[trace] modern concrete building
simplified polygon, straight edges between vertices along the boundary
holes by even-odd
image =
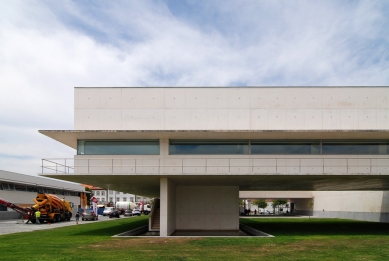
[[[67,201],[73,202],[74,206],[73,210],[73,217],[81,205],[79,193],[85,191],[84,187],[79,184],[36,176],[27,175],[11,172],[0,170],[0,198],[20,206],[23,207],[30,207],[35,204],[33,200],[37,195],[37,192],[44,193],[53,194],[61,198],[65,197]],[[20,214],[4,206],[0,205],[0,219],[6,219],[19,218]]]
[[[183,230],[204,230],[235,231],[239,229],[238,198],[262,198],[268,192],[274,197],[289,198],[296,211],[308,212],[307,201],[314,198],[314,214],[337,217],[354,217],[369,220],[388,221],[389,158],[389,87],[281,87],[183,88],[75,88],[74,130],[40,130],[41,133],[77,150],[73,159],[65,159],[61,162],[44,159],[41,175],[98,186],[160,199],[160,236],[168,236]],[[48,167],[58,170],[53,173]]]

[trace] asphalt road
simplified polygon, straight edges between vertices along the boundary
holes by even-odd
[[[7,220],[0,220],[0,235],[7,234],[23,232],[29,232],[38,230],[51,229],[61,227],[76,225],[76,221],[73,217],[70,221],[64,221],[56,223],[46,224],[48,223],[43,223],[39,225],[30,223],[26,223],[25,220],[23,224],[21,219],[15,220],[17,219]],[[78,225],[84,225],[89,224],[94,222],[98,222],[111,220],[115,220],[118,218],[110,218],[106,216],[99,215],[99,219],[96,221],[82,221],[80,220]],[[119,218],[132,218],[130,217],[126,217],[122,216]]]

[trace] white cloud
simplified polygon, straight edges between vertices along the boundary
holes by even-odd
[[[3,2],[0,12],[0,136],[0,163],[2,169],[34,175],[42,157],[71,157],[74,151],[38,133],[37,129],[73,129],[73,86],[193,86],[268,85],[389,85],[389,55],[387,49],[389,42],[388,5],[381,2],[363,1],[342,2],[334,1],[299,1],[295,2],[273,1],[239,1],[207,1],[203,3],[187,2],[191,10],[173,9],[163,1],[134,1],[110,2],[96,1],[86,4],[82,2],[18,1]]]

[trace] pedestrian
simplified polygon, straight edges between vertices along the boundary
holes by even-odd
[[[40,220],[39,220],[41,215],[41,211],[40,213],[39,208],[35,213],[36,220],[36,224],[39,224],[40,226]]]
[[[76,224],[78,224],[80,216],[79,212],[77,212],[75,216],[76,220]]]
[[[256,216],[257,214],[257,210],[255,208],[254,212]]]

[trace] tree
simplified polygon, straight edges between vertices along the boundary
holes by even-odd
[[[308,206],[310,210],[313,210],[314,204],[313,200],[312,199],[308,201]],[[310,212],[309,214],[309,219],[310,217]]]
[[[273,205],[273,206],[274,211],[277,207],[278,208],[278,212],[279,212],[279,208],[282,206],[286,205],[287,204],[287,200],[283,199],[275,199],[272,201]]]
[[[259,213],[259,208],[265,209],[266,208],[268,204],[267,203],[264,199],[257,199],[259,200],[254,200],[252,203],[252,204],[257,206],[258,207],[258,211]]]
[[[90,206],[91,206],[91,202],[90,201],[93,194],[92,195],[92,190],[90,188],[86,187],[85,188],[87,200],[87,205]]]

